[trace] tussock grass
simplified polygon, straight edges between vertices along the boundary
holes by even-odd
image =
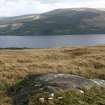
[[[53,100],[44,100],[46,101],[42,104],[47,105],[105,105],[105,96],[104,92],[105,94],[105,89],[103,88],[93,87],[93,88],[89,90],[85,90],[84,92],[85,92],[84,94],[80,94],[80,93],[74,90],[66,91],[68,92],[63,92],[55,94],[55,96]],[[45,92],[44,92],[37,94],[33,93],[29,98],[29,105],[42,105],[38,99],[41,97],[44,97],[45,99],[50,96],[49,95],[49,94]],[[62,97],[61,101],[60,99],[59,101],[58,97]]]
[[[105,46],[88,46],[84,47],[72,47],[62,48],[44,49],[14,49],[16,50],[8,49],[1,49],[0,52],[0,78],[1,82],[9,83],[9,84],[13,83],[17,80],[23,78],[27,75],[35,73],[35,74],[51,72],[59,72],[76,74],[85,76],[91,78],[97,77],[101,78],[105,78]]]
[[[36,74],[52,72],[57,73],[68,73],[80,75],[90,78],[100,78],[105,79],[105,45],[101,45],[103,46],[91,46],[73,47],[58,48],[48,49],[14,49],[16,50],[10,49],[0,49],[0,105],[10,105],[11,100],[6,96],[5,91],[7,86],[10,85],[14,84],[16,81],[20,80],[26,76],[32,74]]]

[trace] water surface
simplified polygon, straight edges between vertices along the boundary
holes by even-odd
[[[48,35],[50,36],[46,35],[47,36],[43,35],[41,37],[41,35],[39,36],[0,36],[0,48],[6,48],[10,47],[13,48],[11,47],[24,48],[22,47],[31,48],[47,48],[62,47],[66,46],[81,45],[92,45],[101,44],[105,44],[105,35],[55,35],[57,36],[53,35]]]

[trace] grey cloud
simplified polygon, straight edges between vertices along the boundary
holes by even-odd
[[[13,16],[25,14],[36,13],[46,12],[47,11],[59,8],[67,8],[82,7],[97,7],[95,8],[99,7],[97,8],[101,7],[101,8],[105,7],[105,0],[0,0],[0,16]]]
[[[78,2],[76,3],[81,2],[85,2],[90,1],[92,0],[39,0],[40,2],[45,3],[55,3],[66,2],[64,3],[68,2],[66,3],[74,2]],[[93,1],[94,1],[95,0],[93,0]]]

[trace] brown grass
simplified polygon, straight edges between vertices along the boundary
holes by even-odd
[[[2,88],[4,87],[1,85],[8,84],[12,84],[16,82],[18,80],[24,78],[26,75],[33,74],[45,73],[52,72],[69,73],[81,75],[91,78],[95,77],[104,78],[105,78],[105,47],[104,45],[102,46],[95,46],[77,47],[68,47],[62,48],[44,49],[4,49],[0,49],[0,88]],[[1,89],[0,92],[0,105],[12,105],[9,103],[11,103],[10,99],[6,96],[5,91],[2,90],[4,89]]]
[[[88,77],[98,77],[102,78],[105,77],[105,46],[87,46],[85,47],[72,47],[62,48],[44,49],[14,49],[16,50],[8,49],[1,49],[0,52],[0,79],[2,83],[12,83],[19,79],[23,78],[24,77],[29,74],[37,73],[56,72],[70,73],[87,76]]]

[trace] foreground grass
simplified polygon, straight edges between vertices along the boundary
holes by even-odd
[[[37,75],[31,75],[33,76],[28,76],[23,80],[16,82],[16,84],[12,86],[7,89],[8,90],[7,92],[10,97],[11,97],[13,104],[14,105],[105,105],[105,87],[98,86],[94,85],[94,86],[90,88],[84,87],[70,88],[66,90],[58,89],[55,91],[52,91],[52,89],[48,89],[44,87],[51,86],[49,82],[43,82],[39,80],[34,79],[40,77]],[[57,87],[57,86],[56,82],[53,86],[55,85],[55,89]],[[37,85],[39,87],[34,87]],[[53,92],[53,96],[51,95],[52,93]],[[42,86],[39,84],[43,84]],[[41,98],[42,100],[42,101],[40,100]],[[46,86],[44,85],[47,84]],[[43,100],[44,98],[44,102]],[[72,83],[71,84],[72,86]],[[53,87],[52,88],[54,89]]]
[[[35,90],[35,92],[33,91],[28,97],[28,99],[25,104],[21,104],[22,105],[105,105],[105,88],[94,87],[89,90],[82,89],[84,90],[84,94],[82,94],[75,90],[66,91],[66,92],[55,93],[55,95],[53,99],[52,100],[48,100],[49,96],[50,98],[50,93],[41,91],[38,93],[37,91],[37,94]],[[11,97],[10,99],[4,92],[0,92],[0,105],[20,105],[18,102],[14,104],[11,102],[13,101]],[[43,103],[38,100],[41,98],[45,98],[44,102]]]
[[[11,99],[7,97],[6,92],[6,88],[11,85],[15,83],[23,78],[28,75],[32,74],[36,74],[52,72],[65,73],[70,73],[78,75],[81,75],[90,78],[100,78],[105,79],[105,47],[104,45],[102,46],[94,46],[88,47],[90,46],[82,47],[70,47],[62,48],[44,49],[4,49],[0,49],[0,105],[11,105]],[[101,99],[100,97],[103,97],[102,102],[105,98],[104,96],[100,94],[99,100],[100,99]],[[103,104],[89,104],[92,105],[105,105]],[[88,105],[87,103],[85,104],[79,104],[82,105]],[[35,105],[32,103],[30,103],[30,105]],[[65,104],[59,104],[62,105],[67,105]],[[34,102],[34,101],[35,100],[31,101]],[[56,105],[55,102],[54,105]],[[77,104],[72,104],[75,105]]]
[[[29,98],[29,105],[41,105],[42,103],[38,100],[40,97],[44,97],[46,99],[44,103],[43,101],[43,105],[105,105],[105,88],[103,88],[93,87],[92,89],[88,90],[84,90],[84,94],[81,94],[76,91],[72,90],[65,92],[63,92],[55,94],[55,95],[54,99],[50,100],[47,100],[47,99],[49,96],[50,95],[46,92],[37,94],[33,93]],[[62,99],[59,99],[60,96]]]
[[[45,73],[52,72],[59,72],[76,74],[85,76],[90,78],[97,77],[101,78],[105,78],[105,46],[95,46],[91,47],[85,46],[87,47],[73,47],[63,48],[45,49],[14,49],[16,50],[10,49],[1,49],[0,52],[0,81],[3,83],[9,83],[9,84],[13,83],[17,80],[24,78],[26,75],[33,74]]]

